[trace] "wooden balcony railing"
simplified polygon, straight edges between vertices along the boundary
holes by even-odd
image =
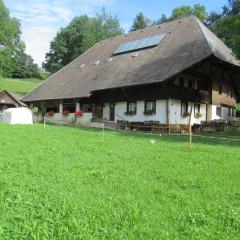
[[[209,91],[203,90],[193,89],[176,85],[172,85],[171,90],[171,97],[177,99],[185,101],[189,101],[201,103],[209,103],[210,101],[210,95]]]

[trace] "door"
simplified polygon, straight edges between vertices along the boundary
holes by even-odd
[[[94,117],[98,118],[102,118],[103,112],[103,105],[101,104],[96,104],[94,108],[93,114],[94,112]]]
[[[115,104],[114,103],[110,103],[110,118],[109,116],[110,121],[114,121],[115,119]]]

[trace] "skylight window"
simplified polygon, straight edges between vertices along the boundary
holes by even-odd
[[[107,60],[107,62],[112,62],[113,58],[114,57],[109,57]]]
[[[85,66],[85,64],[81,64],[80,67],[80,68],[84,68]]]
[[[132,57],[137,57],[139,54],[139,52],[136,52],[132,54]]]
[[[100,62],[100,60],[97,60],[94,64],[94,65],[98,65]]]
[[[113,54],[114,55],[120,54],[128,52],[135,51],[141,49],[143,49],[156,46],[160,44],[160,43],[166,35],[165,33],[163,34],[155,35],[153,36],[140,39],[133,41],[126,42],[121,44],[120,45],[115,51]]]

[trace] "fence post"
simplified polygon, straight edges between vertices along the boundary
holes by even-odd
[[[190,112],[188,125],[189,131],[189,147],[191,150],[192,144],[192,130],[191,123],[192,109],[193,107],[191,102],[191,105]]]

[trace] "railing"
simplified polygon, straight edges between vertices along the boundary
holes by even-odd
[[[193,89],[176,85],[172,85],[171,92],[171,97],[177,99],[185,101],[190,101],[202,103],[209,103],[210,101],[210,93],[207,91],[203,90]]]

